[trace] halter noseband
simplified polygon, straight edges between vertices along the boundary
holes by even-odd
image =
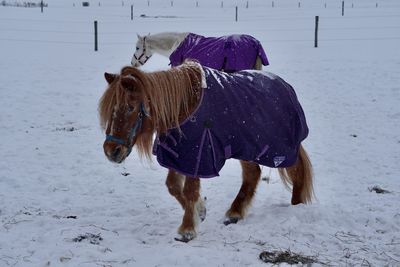
[[[143,51],[142,53],[138,58],[135,53],[134,56],[134,58],[143,66],[148,60],[151,56],[149,56],[145,55],[146,49],[145,43],[146,39],[146,35],[144,38],[143,36]],[[144,57],[145,57],[143,62],[140,60]]]
[[[107,134],[106,137],[106,141],[108,141],[116,143],[120,145],[122,145],[128,148],[128,152],[126,158],[131,153],[133,145],[133,140],[137,134],[139,128],[140,129],[141,129],[143,121],[143,116],[148,117],[150,116],[146,111],[144,107],[143,103],[140,104],[140,109],[138,113],[138,118],[137,120],[131,129],[128,139],[128,140],[125,141],[124,139],[111,135]]]

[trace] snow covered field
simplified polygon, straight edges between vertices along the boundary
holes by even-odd
[[[90,7],[82,7],[81,3],[68,0],[48,0],[49,5],[42,14],[39,8],[0,7],[0,205],[0,266],[271,266],[257,259],[261,251],[286,250],[317,258],[316,266],[400,266],[400,2],[392,0],[362,0],[346,1],[345,16],[341,16],[341,1],[302,0],[300,9],[297,1],[275,0],[272,9],[272,1],[250,0],[248,10],[245,1],[225,1],[203,0],[193,1],[175,0],[172,8],[169,0],[135,1],[133,22],[130,17],[130,1],[90,0]],[[140,161],[134,152],[123,165],[114,165],[105,158],[102,147],[104,139],[97,116],[97,103],[105,88],[104,71],[117,72],[130,62],[137,34],[156,33],[162,31],[188,31],[211,36],[239,33],[251,34],[262,42],[271,64],[263,69],[276,73],[293,85],[304,108],[311,133],[304,143],[314,165],[316,201],[310,205],[290,206],[290,192],[286,191],[273,169],[269,182],[262,180],[247,218],[235,225],[223,226],[224,214],[241,186],[239,161],[228,161],[219,177],[202,181],[202,194],[207,197],[207,219],[200,225],[197,238],[187,244],[173,241],[183,212],[177,202],[168,193],[164,183],[166,171],[155,162]],[[155,54],[143,69],[155,70],[168,68],[168,59]],[[314,48],[314,18],[320,15],[319,48]],[[94,52],[93,20],[99,22],[99,51]],[[370,189],[375,186],[388,190],[387,194],[378,194]],[[235,5],[239,6],[239,21],[235,22]],[[269,176],[269,168],[263,168],[263,177]]]

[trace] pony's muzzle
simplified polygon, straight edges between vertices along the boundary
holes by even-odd
[[[127,155],[127,149],[126,147],[119,144],[114,144],[116,143],[106,141],[103,146],[106,157],[112,162],[116,163],[120,163],[124,161]]]
[[[116,147],[112,153],[111,157],[115,159],[119,158],[121,152],[121,148],[119,147],[120,146]]]

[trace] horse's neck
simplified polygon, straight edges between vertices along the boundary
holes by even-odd
[[[189,33],[174,33],[170,32],[172,33],[162,33],[151,35],[150,35],[146,38],[146,42],[147,42],[150,48],[154,52],[158,53],[167,57],[169,57],[171,54],[179,45],[186,37]]]
[[[172,128],[179,127],[180,123],[186,119],[188,115],[193,113],[200,102],[203,88],[203,82],[202,82],[204,75],[202,68],[198,63],[185,63],[184,65],[164,71],[156,72],[158,75],[163,74],[160,76],[152,76],[155,86],[150,87],[149,97],[153,110],[157,110],[157,113],[153,114],[153,118],[155,122],[157,132],[162,133],[168,129]],[[180,68],[185,68],[187,64],[196,64],[200,69],[200,74],[197,78],[195,73],[190,74],[181,72]],[[160,80],[176,80],[184,82],[181,87],[169,87],[164,85],[165,83],[159,83]],[[174,76],[167,77],[172,74]]]

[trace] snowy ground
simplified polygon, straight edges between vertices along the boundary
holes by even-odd
[[[90,8],[82,8],[80,2],[61,0],[49,0],[49,6],[42,15],[39,8],[0,7],[0,169],[0,266],[270,266],[257,258],[265,250],[288,250],[317,258],[321,265],[338,266],[400,266],[400,96],[400,4],[393,0],[346,1],[345,17],[341,17],[341,1],[319,1],[301,1],[301,9],[296,1],[276,0],[273,9],[269,1],[249,0],[249,8],[245,10],[246,1],[239,2],[239,21],[235,23],[234,2],[226,0],[222,9],[219,1],[199,0],[199,7],[195,8],[195,1],[174,1],[174,7],[170,7],[170,1],[135,2],[135,19],[130,21],[130,3],[110,0],[92,1]],[[247,218],[236,225],[223,226],[223,216],[240,187],[240,167],[237,161],[228,161],[220,177],[202,181],[202,192],[207,198],[208,216],[200,226],[197,239],[187,244],[174,241],[176,230],[181,221],[182,211],[163,185],[167,171],[154,163],[141,162],[135,153],[122,165],[114,165],[106,160],[102,148],[104,136],[100,129],[97,114],[97,103],[106,85],[102,75],[105,71],[118,72],[123,65],[129,64],[137,34],[162,31],[189,31],[212,36],[234,33],[246,33],[256,36],[263,44],[271,63],[266,69],[281,76],[294,86],[307,117],[311,133],[305,143],[314,166],[316,201],[311,205],[290,206],[290,193],[285,190],[274,170],[270,182],[261,182]],[[155,55],[144,68],[148,70],[167,68],[168,59]],[[320,16],[320,48],[313,48],[314,18]],[[93,20],[99,20],[99,52],[93,52]],[[386,194],[378,194],[368,189],[377,185],[391,192]],[[93,234],[89,238],[81,240],[80,235]],[[269,169],[263,168],[263,176],[269,175]]]

